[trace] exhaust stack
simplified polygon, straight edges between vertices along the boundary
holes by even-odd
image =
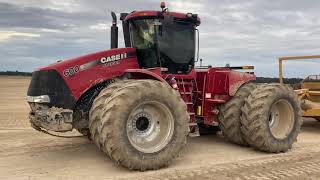
[[[118,34],[117,19],[116,14],[113,12],[111,12],[112,19],[111,34],[111,49],[118,48]]]

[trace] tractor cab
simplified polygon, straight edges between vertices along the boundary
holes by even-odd
[[[123,13],[121,15],[121,19],[123,23],[123,30],[126,47],[132,47],[136,48],[136,51],[140,68],[149,68],[162,67],[164,73],[187,73],[190,69],[194,67],[195,57],[196,26],[200,25],[200,19],[194,14],[189,13],[185,14],[180,13],[170,12],[161,4],[162,11],[135,11],[129,14]]]

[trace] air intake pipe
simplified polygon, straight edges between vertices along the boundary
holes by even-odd
[[[112,19],[111,34],[111,49],[118,48],[118,34],[117,19],[116,14],[113,12],[111,12]]]

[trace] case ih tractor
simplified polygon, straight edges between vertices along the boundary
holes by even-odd
[[[255,77],[254,73],[238,72],[233,69],[245,69],[249,67],[194,67],[197,59],[198,35],[196,27],[200,25],[200,20],[196,14],[171,12],[161,3],[162,11],[134,11],[130,13],[121,13],[125,45],[125,48],[118,48],[118,32],[116,15],[112,12],[113,22],[111,29],[111,49],[60,62],[35,70],[28,90],[27,99],[31,108],[30,121],[34,128],[41,131],[67,132],[76,129],[83,134],[89,136],[99,149],[109,156],[116,163],[133,170],[141,170],[158,169],[169,165],[175,157],[179,155],[186,143],[188,134],[195,137],[204,130],[213,130],[219,126],[225,136],[230,141],[239,145],[250,146],[258,150],[275,153],[288,151],[296,139],[302,122],[299,101],[297,96],[292,89],[285,85],[275,84],[254,84]]]

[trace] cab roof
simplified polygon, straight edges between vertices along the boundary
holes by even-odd
[[[164,17],[162,16],[166,15],[170,15],[174,17],[174,19],[183,20],[187,21],[194,22],[196,26],[199,26],[201,22],[199,16],[198,18],[197,14],[187,13],[183,13],[163,11],[134,11],[130,13],[125,17],[124,21],[136,19],[143,18]]]

